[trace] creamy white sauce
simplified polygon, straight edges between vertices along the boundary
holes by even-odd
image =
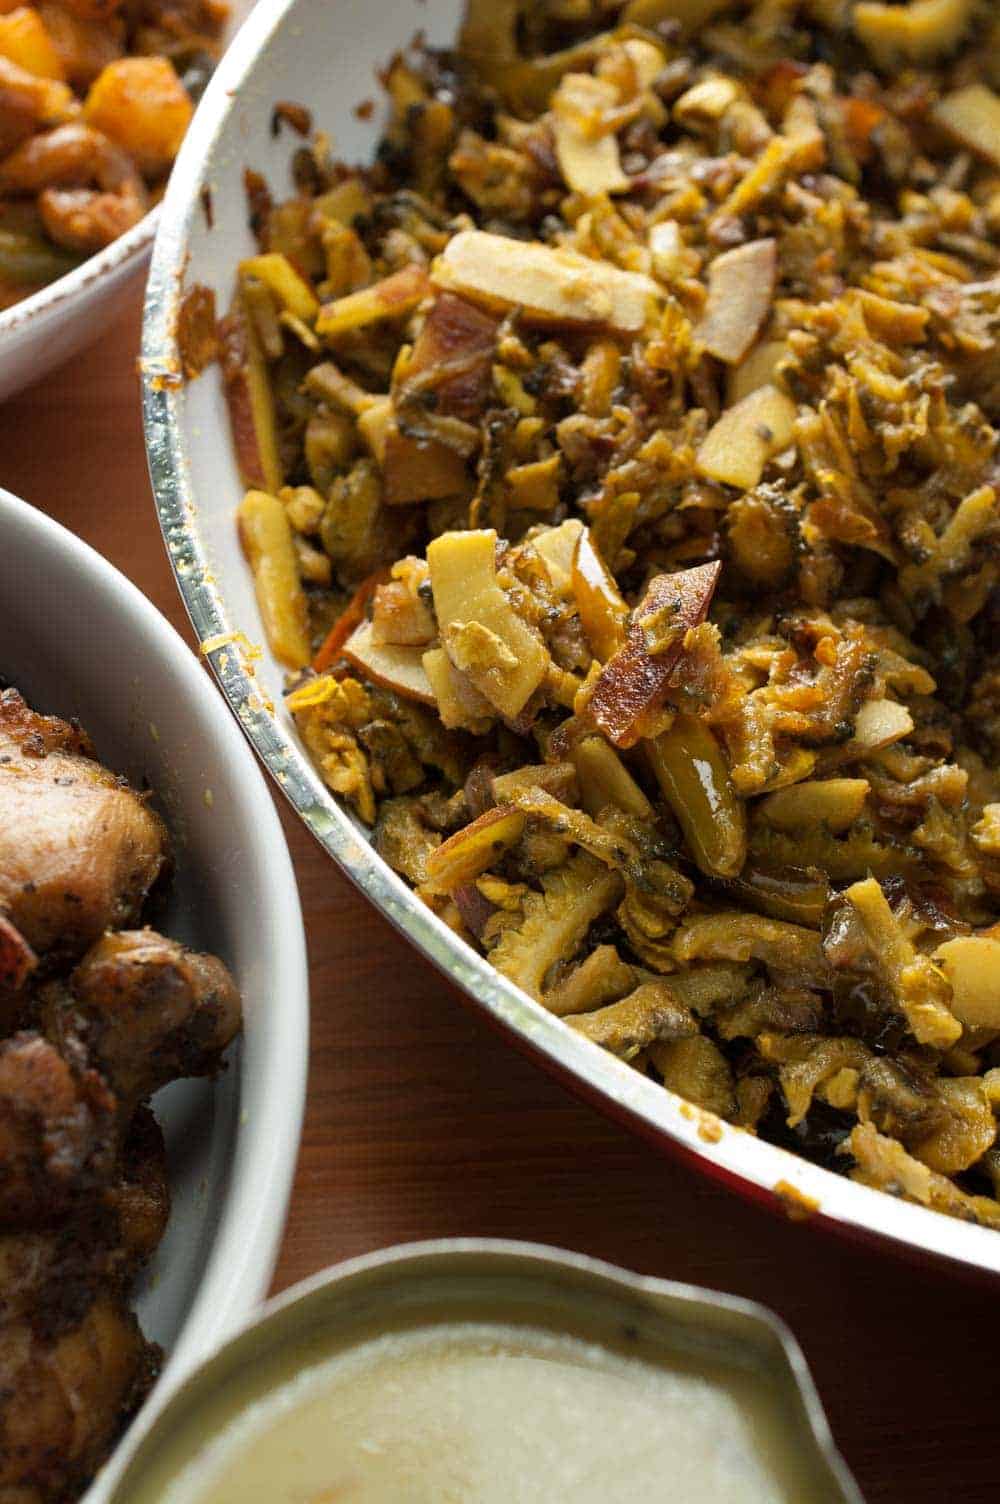
[[[732,1380],[702,1377],[692,1364],[667,1367],[611,1353],[575,1337],[482,1322],[435,1326],[376,1338],[334,1355],[279,1385],[230,1421],[159,1494],[162,1504],[490,1504],[743,1504],[791,1504],[796,1495],[784,1485],[759,1383],[749,1374]]]

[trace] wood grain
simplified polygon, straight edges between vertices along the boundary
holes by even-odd
[[[337,1260],[395,1242],[448,1235],[496,1235],[560,1244],[649,1273],[701,1283],[766,1302],[791,1323],[812,1367],[836,1434],[870,1504],[986,1503],[1000,1498],[1000,1457],[994,1357],[1000,1343],[1000,1289],[971,1286],[946,1270],[913,1268],[761,1212],[651,1150],[574,1099],[495,1035],[356,893],[311,838],[282,810],[298,875],[310,946],[313,1044],[308,1116],[276,1289]],[[186,624],[161,545],[145,471],[135,378],[137,313],[109,332],[88,354],[41,386],[0,408],[0,482],[70,526],[127,573],[178,626]]]

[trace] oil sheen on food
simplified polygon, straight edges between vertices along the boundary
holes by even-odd
[[[369,1504],[538,1504],[563,1498],[581,1504],[651,1504],[674,1500],[689,1504],[787,1504],[800,1495],[783,1472],[776,1420],[756,1375],[705,1378],[688,1365],[667,1368],[614,1354],[574,1337],[485,1323],[427,1327],[370,1340],[288,1379],[231,1422],[169,1485],[161,1504],[166,1504]]]

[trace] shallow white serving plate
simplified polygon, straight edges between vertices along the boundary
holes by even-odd
[[[168,1351],[164,1379],[135,1424],[141,1428],[172,1381],[191,1368],[251,1313],[267,1291],[279,1247],[298,1146],[304,1104],[308,1041],[308,987],[303,929],[293,870],[267,785],[214,688],[187,646],[137,589],[93,551],[41,513],[0,489],[0,673],[40,710],[80,718],[107,764],[154,790],[173,837],[176,866],[167,910],[155,920],[166,933],[224,957],[244,995],[245,1029],[219,1081],[176,1082],[153,1099],[167,1141],[173,1208],[169,1229],[139,1291],[137,1307],[144,1330]],[[100,1504],[111,1484],[112,1461],[87,1494],[87,1504]]]
[[[159,208],[155,207],[126,234],[70,272],[0,314],[0,402],[33,383],[100,336],[111,326],[135,294],[137,281],[147,264],[158,222]],[[223,38],[228,43],[252,8],[255,0],[231,0],[231,12]]]
[[[589,1043],[509,983],[430,912],[371,849],[364,830],[347,815],[318,778],[281,703],[283,673],[267,649],[249,570],[238,545],[234,514],[242,490],[234,459],[219,372],[214,367],[188,386],[178,388],[175,328],[178,303],[186,287],[199,282],[214,289],[221,308],[230,300],[236,261],[254,250],[241,178],[247,164],[265,173],[277,196],[289,191],[290,140],[272,138],[269,127],[273,102],[292,99],[309,107],[342,159],[370,159],[385,117],[358,118],[353,106],[379,95],[374,72],[420,28],[436,46],[454,39],[462,0],[399,0],[394,6],[356,0],[273,0],[250,17],[212,80],[178,160],[162,212],[147,292],[143,344],[144,417],[151,474],[167,548],[196,631],[202,640],[239,632],[264,651],[255,659],[237,639],[208,651],[220,685],[261,758],[315,836],[374,903],[498,1025],[576,1090],[659,1145],[687,1153],[700,1168],[752,1197],[856,1237],[878,1239],[910,1254],[944,1256],[994,1274],[1000,1273],[1000,1234],[936,1214],[851,1182],[705,1115]],[[213,196],[214,228],[208,227],[200,198],[207,187]]]

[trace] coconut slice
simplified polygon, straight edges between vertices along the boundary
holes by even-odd
[[[739,364],[753,345],[770,311],[777,273],[777,253],[775,239],[765,238],[737,247],[716,258],[709,268],[709,293],[704,313],[695,331],[697,337],[708,352],[730,365]]]
[[[421,646],[380,643],[374,640],[372,622],[364,621],[344,644],[343,655],[364,677],[409,699],[433,706],[436,700],[422,662],[425,649]]]
[[[934,120],[963,145],[983,156],[1000,168],[1000,97],[984,84],[973,83],[947,95],[937,103],[932,112]]]
[[[656,282],[642,274],[623,271],[605,262],[595,261],[574,252],[479,231],[464,231],[453,237],[431,271],[434,284],[468,297],[500,312],[518,308],[523,319],[534,323],[608,327],[635,334],[643,328],[650,307],[663,295]]]
[[[709,432],[698,451],[697,462],[700,472],[707,478],[747,490],[758,484],[768,460],[791,443],[796,408],[791,399],[770,383],[755,390],[723,414]]]

